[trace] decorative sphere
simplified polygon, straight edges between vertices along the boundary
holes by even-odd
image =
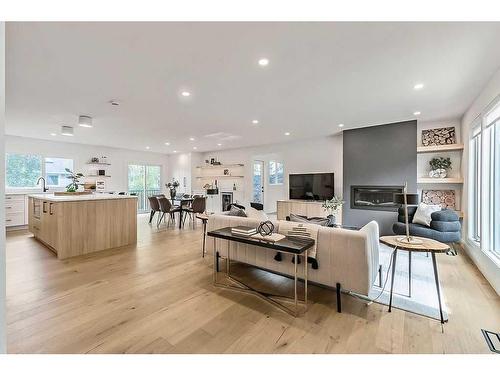
[[[272,234],[274,230],[274,224],[270,221],[263,221],[265,222],[261,222],[257,230],[262,236],[268,236]]]

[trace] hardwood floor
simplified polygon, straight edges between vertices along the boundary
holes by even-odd
[[[438,265],[450,319],[442,334],[440,322],[396,309],[388,314],[386,306],[376,304],[368,305],[349,296],[343,296],[343,313],[336,313],[335,292],[317,287],[310,287],[310,309],[304,317],[293,318],[258,298],[232,291],[215,288],[212,284],[212,256],[201,257],[201,225],[196,229],[157,228],[147,225],[147,217],[141,215],[138,220],[138,245],[60,261],[26,231],[10,232],[7,236],[7,320],[8,352],[13,353],[489,353],[479,328],[500,331],[500,299],[468,258],[461,254],[456,257],[438,256]],[[237,266],[233,270],[259,288],[272,287],[280,293],[293,290],[290,280],[245,266]]]

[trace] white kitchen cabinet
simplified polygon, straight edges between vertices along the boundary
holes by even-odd
[[[27,207],[27,195],[23,194],[7,194],[5,197],[5,223],[7,228],[12,227],[23,226],[28,224],[28,220],[27,216],[28,212]]]

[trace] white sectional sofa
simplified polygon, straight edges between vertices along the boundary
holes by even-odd
[[[336,288],[338,309],[340,313],[340,289],[353,292],[361,295],[368,296],[376,279],[379,268],[379,231],[377,222],[372,221],[359,230],[353,230],[324,227],[319,227],[317,242],[317,258],[319,269],[308,268],[308,279],[315,283]],[[280,262],[274,260],[275,251],[256,246],[207,237],[207,251],[213,254],[215,249],[219,256],[224,257],[230,247],[231,259],[277,273],[292,276],[294,271],[294,266],[291,260],[291,255],[283,254]],[[260,221],[255,219],[224,215],[211,215],[208,221],[207,231],[228,227],[243,226],[258,226]],[[273,221],[277,232],[281,221]],[[303,278],[303,268],[299,267],[300,272],[299,277]],[[307,226],[316,224],[306,224]]]

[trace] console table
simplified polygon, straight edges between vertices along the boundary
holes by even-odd
[[[215,286],[245,292],[259,297],[270,303],[293,316],[297,317],[300,313],[298,303],[303,303],[305,308],[303,312],[307,311],[308,261],[307,263],[308,250],[313,246],[315,241],[312,239],[287,236],[283,239],[275,242],[270,242],[249,237],[240,236],[233,234],[230,227],[210,231],[206,235],[214,239],[214,254],[213,281]],[[230,246],[228,246],[226,261],[226,278],[237,286],[220,283],[217,278],[219,253],[216,247],[216,238],[230,241],[253,245],[263,248],[264,251],[272,250],[292,254],[294,258],[294,295],[293,299],[289,297],[285,296],[276,295],[259,291],[247,285],[231,276],[230,271],[230,266],[231,262],[230,255]],[[304,256],[304,299],[299,301],[298,296],[297,287],[298,279],[297,275],[298,263],[298,256]],[[289,308],[283,304],[276,301],[275,299],[294,300],[294,309]]]

